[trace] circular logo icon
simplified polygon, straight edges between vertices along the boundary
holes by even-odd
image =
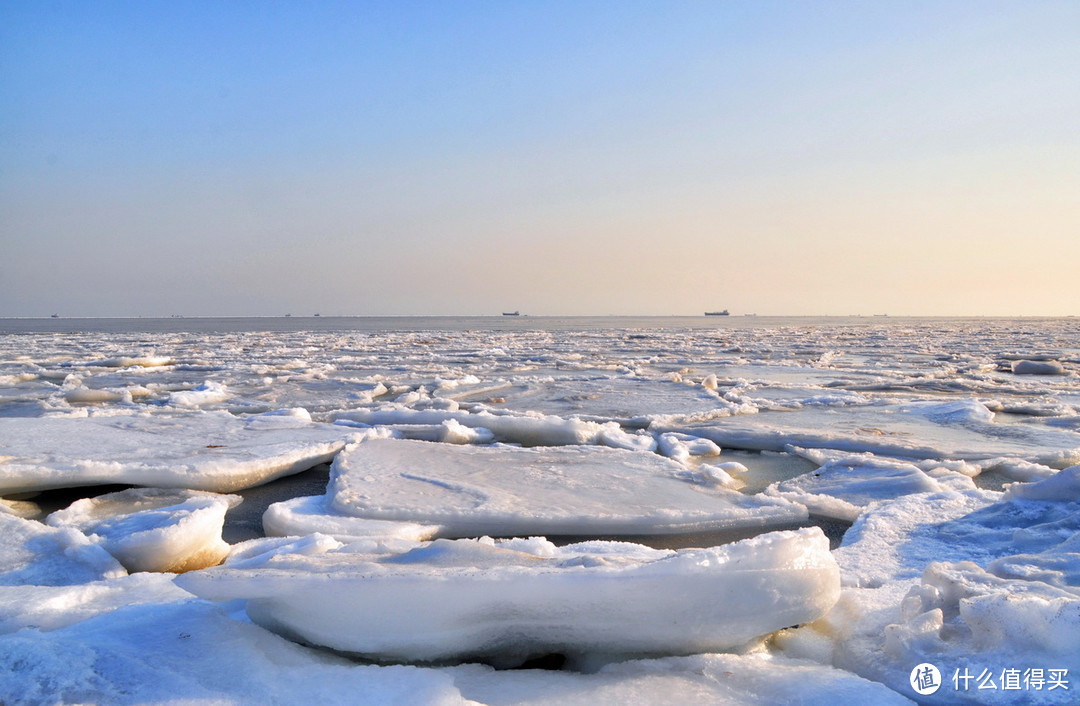
[[[929,695],[935,693],[941,687],[941,675],[937,667],[929,663],[921,663],[911,671],[909,680],[912,688],[915,692],[921,695]]]

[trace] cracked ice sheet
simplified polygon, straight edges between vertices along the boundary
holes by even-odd
[[[672,551],[619,542],[587,542],[559,547],[541,538],[502,540],[440,540],[389,553],[384,545],[370,541],[344,545],[317,534],[290,543],[265,539],[270,550],[260,554],[258,541],[223,566],[177,576],[178,586],[216,602],[247,598],[247,612],[254,621],[286,636],[385,661],[428,661],[482,657],[513,665],[535,656],[558,653],[577,658],[659,654],[675,655],[737,648],[778,629],[818,618],[835,603],[840,578],[824,534],[817,527],[794,531],[774,532],[720,547]]]
[[[1038,482],[1012,484],[1004,493],[984,490],[972,490],[910,495],[876,504],[864,513],[845,535],[842,546],[834,552],[844,572],[845,585],[874,586],[898,579],[917,578],[931,561],[956,562],[970,560],[984,567],[994,560],[1016,554],[1018,550],[1030,553],[1046,551],[1073,537],[1080,529],[1080,466],[1075,466]]]
[[[590,446],[527,448],[503,446],[461,446],[409,440],[376,440],[350,446],[335,460],[328,490],[331,508],[340,514],[366,518],[442,525],[441,536],[616,535],[654,535],[787,526],[807,519],[806,508],[785,500],[746,495],[717,486],[713,480],[656,454]]]
[[[790,445],[807,448],[822,448],[919,459],[957,459],[976,460],[997,457],[1013,457],[1061,468],[1080,462],[1080,433],[1037,424],[998,424],[993,421],[993,413],[977,401],[968,399],[945,402],[931,401],[896,402],[883,400],[865,406],[809,408],[788,412],[767,412],[695,424],[653,424],[651,430],[681,432],[710,439],[724,448],[781,451]]]
[[[282,414],[268,414],[241,419],[225,412],[191,412],[179,415],[139,414],[82,417],[0,418],[0,493],[10,494],[57,488],[116,483],[227,492],[257,485],[329,461],[346,443],[364,438],[368,434],[335,425],[312,423],[304,410],[289,410]]]
[[[977,690],[978,702],[1007,703],[1015,696],[1000,688],[1004,668],[1061,668],[1074,676],[1080,668],[1080,469],[1079,465],[1037,482],[1013,484],[1003,493],[973,491],[912,496],[879,503],[864,514],[845,537],[844,545],[835,552],[845,586],[836,607],[821,622],[779,635],[777,643],[786,654],[815,658],[905,691],[911,667],[924,661],[938,665],[948,683],[956,673],[977,677],[986,667],[993,667],[997,691]],[[929,703],[947,703],[973,697],[949,682],[936,696],[924,698]],[[1024,690],[1024,698],[1031,703],[1061,703],[1060,694]]]

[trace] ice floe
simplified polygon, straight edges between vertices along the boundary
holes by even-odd
[[[950,488],[958,490],[976,488],[969,476],[941,467],[927,473],[914,464],[881,458],[866,454],[831,459],[815,471],[792,479],[772,484],[764,491],[768,495],[784,498],[805,505],[812,514],[852,522],[872,502],[908,494],[939,492]]]
[[[1011,368],[1013,373],[1019,375],[1066,375],[1067,372],[1064,367],[1059,361],[1051,360],[1044,361],[1028,360],[1013,361]]]
[[[176,578],[181,587],[210,600],[248,599],[247,612],[255,622],[299,640],[386,661],[428,661],[482,657],[510,664],[550,653],[575,655],[685,654],[736,648],[777,629],[819,618],[834,604],[839,588],[839,574],[820,529],[811,529],[771,533],[722,547],[666,551],[625,543],[593,542],[557,547],[546,540],[438,540],[398,554],[370,553],[370,547],[323,542],[324,552],[312,552],[312,540],[301,541],[301,551],[278,550]]]
[[[184,488],[226,492],[255,485],[329,461],[346,443],[364,438],[366,433],[334,425],[319,424],[292,416],[258,416],[242,419],[225,412],[201,412],[192,414],[132,414],[84,417],[0,418],[0,493],[14,493],[54,488],[115,483]]]
[[[710,440],[683,434],[668,433],[657,435],[657,450],[663,455],[685,464],[690,458],[698,456],[715,456],[721,453],[722,449]]]
[[[240,496],[174,489],[134,488],[77,501],[67,508],[48,515],[47,523],[55,527],[75,527],[103,547],[123,564],[128,571],[180,572],[217,565],[229,552],[229,545],[222,540],[221,534],[226,512],[241,502]]]
[[[417,410],[398,405],[336,413],[332,417],[338,421],[353,421],[368,425],[380,425],[395,428],[402,426],[455,424],[484,431],[493,435],[494,440],[521,444],[528,446],[573,445],[597,443],[602,432],[606,430],[615,431],[619,429],[617,424],[606,425],[597,422],[532,413],[514,414],[495,414],[487,412],[472,413],[456,410],[421,409]]]
[[[806,509],[786,500],[745,495],[719,487],[712,477],[687,471],[684,467],[656,454],[590,446],[527,448],[504,446],[457,446],[405,440],[375,440],[350,446],[335,459],[329,491],[331,508],[340,514],[366,518],[441,525],[442,536],[615,535],[656,535],[784,526],[806,520]]]
[[[993,421],[993,414],[984,405],[969,400],[946,403],[928,402],[897,403],[885,401],[862,407],[813,408],[784,412],[764,412],[756,415],[692,424],[652,424],[652,430],[662,432],[680,432],[709,439],[724,448],[781,451],[788,446],[842,450],[916,459],[956,459],[977,460],[998,457],[1014,457],[1060,468],[1080,462],[1080,433],[1033,424],[1003,424]]]

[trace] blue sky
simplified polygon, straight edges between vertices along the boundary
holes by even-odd
[[[716,307],[763,314],[1072,314],[1080,302],[1068,263],[1080,261],[1080,50],[1080,2],[716,2],[361,2],[323,3],[7,2],[0,5],[0,316],[367,314],[482,314],[514,309],[537,314],[692,314]]]

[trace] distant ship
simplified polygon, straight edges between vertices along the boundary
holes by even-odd
[[[60,317],[59,316],[57,313],[53,313],[50,317],[56,319]]]
[[[503,312],[502,315],[505,316],[518,316],[520,315],[519,311],[514,311],[512,312]]]
[[[725,309],[721,311],[706,311],[705,314],[707,316],[730,316],[729,310]]]

